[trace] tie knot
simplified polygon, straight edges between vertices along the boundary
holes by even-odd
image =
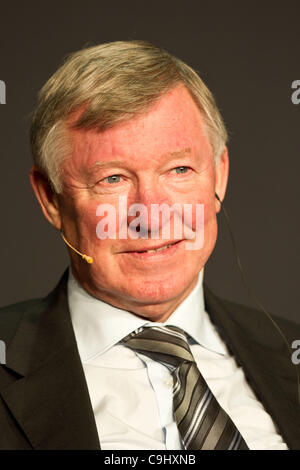
[[[184,362],[195,362],[194,358],[189,347],[186,336],[183,330],[174,326],[148,326],[137,329],[122,340],[122,344],[130,348],[135,351],[148,356],[153,359],[163,363],[177,367]]]

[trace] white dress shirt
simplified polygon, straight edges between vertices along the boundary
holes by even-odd
[[[172,410],[172,397],[173,379],[167,367],[118,343],[123,338],[135,329],[144,325],[159,324],[148,321],[127,311],[119,309],[93,297],[80,286],[69,268],[68,298],[72,322],[90,396],[102,450],[139,450],[144,449],[155,450],[178,450],[183,448]],[[197,285],[185,300],[181,303],[164,324],[180,327],[189,335],[189,344],[198,367],[219,403],[231,418],[241,433],[250,449],[263,450],[287,449],[271,418],[257,399],[246,381],[243,371],[236,363],[234,357],[230,354],[205,310],[202,282],[203,271],[201,271]]]

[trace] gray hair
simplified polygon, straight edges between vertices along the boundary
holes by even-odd
[[[62,191],[61,176],[61,162],[70,155],[71,144],[68,131],[67,118],[78,110],[83,110],[72,124],[73,129],[93,129],[101,131],[146,111],[167,92],[179,84],[184,84],[202,113],[207,136],[210,142],[216,163],[223,151],[228,138],[225,126],[212,94],[195,71],[182,61],[161,48],[144,41],[117,41],[83,49],[71,54],[64,63],[51,77],[39,92],[37,105],[32,118],[30,137],[34,162],[48,177],[54,190],[58,193]]]

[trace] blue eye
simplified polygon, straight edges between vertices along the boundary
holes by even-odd
[[[120,175],[110,175],[112,176],[108,176],[106,179],[108,182],[113,184],[116,183],[120,182]]]
[[[187,166],[178,166],[180,167],[176,167],[175,170],[177,174],[182,174],[187,172],[188,168]]]

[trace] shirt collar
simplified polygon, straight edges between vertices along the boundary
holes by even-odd
[[[146,325],[172,325],[181,328],[195,341],[205,348],[220,354],[226,354],[227,352],[224,344],[220,338],[205,309],[203,290],[203,270],[201,271],[196,285],[193,290],[176,309],[164,323],[150,322],[130,312],[115,307],[90,295],[77,281],[74,277],[71,268],[69,268],[68,289],[68,299],[72,322],[80,356],[83,361],[88,361],[103,353],[116,344],[123,338],[136,329]]]

